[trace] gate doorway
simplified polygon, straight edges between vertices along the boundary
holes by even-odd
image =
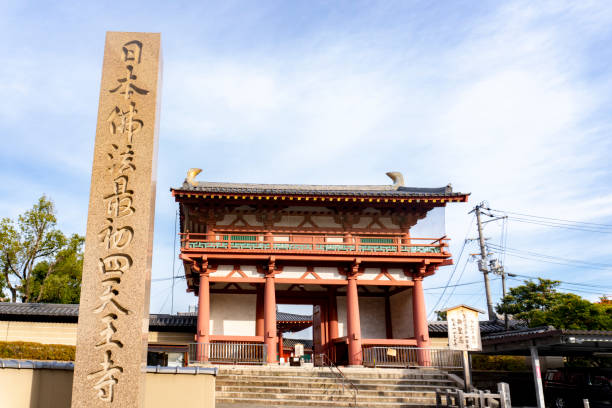
[[[284,349],[283,356],[286,362],[292,350],[284,345],[295,344],[300,339],[308,341],[305,345],[305,352],[308,344],[310,346],[311,360],[314,366],[320,366],[324,364],[321,358],[321,354],[325,353],[330,357],[329,351],[331,346],[331,342],[329,342],[327,308],[324,300],[320,299],[294,298],[290,299],[279,297],[277,301],[279,312],[283,312],[294,313],[298,315],[305,315],[310,309],[311,315],[309,327],[301,332],[287,333],[282,340]],[[279,357],[280,355],[280,340],[279,342]],[[279,333],[281,331],[279,326]]]

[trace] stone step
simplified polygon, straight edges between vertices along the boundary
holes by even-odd
[[[380,408],[401,408],[436,407],[435,403],[370,403],[372,402],[363,403],[357,402],[356,406],[353,401],[336,401],[332,402],[318,401],[304,401],[299,399],[289,400],[281,400],[261,398],[216,398],[216,404],[217,408],[229,408],[233,405],[241,404],[252,408],[261,407],[290,406],[294,408],[302,408],[314,406],[321,407],[347,407]]]
[[[352,378],[369,378],[392,379],[405,379],[416,378],[427,379],[446,378],[447,375],[438,371],[430,370],[394,370],[390,372],[386,369],[367,369],[373,372],[364,372],[361,370],[354,370],[344,369],[342,371],[345,376]],[[218,375],[236,375],[259,376],[289,376],[312,377],[334,377],[338,375],[336,371],[331,371],[328,369],[296,369],[292,370],[282,369],[246,369],[242,368],[230,369],[219,369]]]
[[[310,388],[315,390],[326,389],[341,389],[343,385],[336,383],[318,383],[316,387],[311,385],[309,388],[307,383],[279,383],[260,381],[247,381],[239,383],[231,383],[217,382],[217,387],[232,387],[236,388],[261,387],[265,387],[279,389]],[[420,385],[401,385],[389,384],[385,385],[377,384],[356,384],[357,389],[360,391],[398,392],[428,392],[434,392],[438,388],[444,389],[449,388],[454,388],[454,385],[447,384],[443,385],[432,385],[428,384]],[[344,387],[348,388],[351,386],[347,384]]]
[[[315,378],[304,379],[301,377],[285,377],[265,376],[257,377],[235,376],[217,376],[216,383],[220,385],[249,384],[254,382],[261,383],[266,383],[277,386],[295,386],[301,384],[307,384],[315,386],[322,384],[340,384],[341,380],[337,378]],[[357,386],[365,385],[370,386],[374,386],[378,385],[385,386],[422,386],[427,385],[439,387],[454,387],[455,383],[449,379],[432,381],[430,380],[404,380],[388,381],[376,379],[350,379],[351,382]]]
[[[300,387],[290,388],[251,386],[246,385],[244,386],[216,386],[216,392],[234,392],[257,393],[265,394],[274,392],[288,394],[342,394],[342,386],[323,388],[304,388]],[[384,396],[408,398],[417,397],[435,398],[435,390],[426,390],[420,391],[408,390],[400,391],[378,390],[368,390],[358,389],[358,396]],[[347,386],[345,393],[353,394]]]
[[[263,398],[277,401],[290,400],[328,402],[351,402],[355,400],[354,395],[348,393],[342,394],[290,394],[270,393],[266,394],[258,393],[236,392],[219,392],[215,399],[222,399]],[[413,397],[409,398],[381,396],[362,396],[358,395],[356,400],[360,403],[392,403],[401,404],[405,403],[414,404],[431,404],[435,403],[435,396],[429,397]]]

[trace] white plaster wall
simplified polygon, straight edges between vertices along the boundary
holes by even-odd
[[[261,223],[257,221],[256,216],[257,215],[251,214],[245,214],[244,216],[243,214],[243,219],[251,226],[258,226],[262,225]]]
[[[391,275],[394,279],[404,281],[410,281],[413,279],[410,277],[406,276],[406,275],[403,270],[404,269],[396,268],[391,268],[387,270],[388,274]]]
[[[358,280],[374,280],[376,276],[380,275],[381,269],[379,268],[365,268],[363,272],[363,274],[358,276]]]
[[[212,335],[251,336],[255,336],[256,306],[256,295],[252,294],[211,294],[210,299],[210,326]]]
[[[228,275],[232,270],[233,272],[234,266],[232,265],[218,265],[216,270],[210,273],[210,276],[214,276],[216,277],[220,276],[224,277]]]
[[[334,221],[334,217],[330,216],[326,216],[320,215],[322,216],[312,216],[311,218],[315,224],[319,227],[340,227],[340,225]]]
[[[323,279],[337,279],[344,280],[345,278],[344,276],[340,274],[337,267],[314,267],[314,272],[315,272]]]
[[[9,342],[14,341],[35,342],[37,343],[48,344],[76,345],[76,339],[77,325],[73,323],[32,322],[4,321],[0,321],[0,341],[5,341]]]
[[[386,338],[385,315],[384,298],[380,297],[359,297],[359,311],[360,315],[361,337],[365,339],[382,339]]]
[[[225,226],[229,225],[234,221],[236,220],[237,216],[236,214],[226,214],[222,220],[216,222],[216,225],[221,226]]]
[[[412,302],[412,289],[408,289],[390,297],[391,317],[393,338],[409,338],[414,337]]]
[[[284,265],[283,270],[280,274],[276,275],[279,278],[288,278],[295,279],[299,278],[305,273],[307,269],[306,267],[294,266],[285,266]]]
[[[354,224],[353,227],[356,228],[364,228],[368,226],[372,221],[372,216],[362,215],[359,220],[359,222]]]
[[[346,296],[337,296],[337,303],[338,325],[338,332],[340,337],[347,336],[347,321],[346,300]]]
[[[251,278],[260,278],[263,276],[257,272],[257,269],[255,265],[241,265],[241,269],[242,271],[247,277]]]
[[[276,227],[296,227],[304,220],[304,216],[297,216],[283,215],[280,221],[276,223],[275,224]]]

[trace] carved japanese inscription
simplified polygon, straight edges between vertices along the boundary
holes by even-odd
[[[144,399],[144,380],[146,361],[156,168],[157,142],[157,125],[159,113],[158,89],[161,84],[160,34],[108,32],[106,39],[90,194],[77,341],[77,350],[73,386],[72,407],[142,407]]]

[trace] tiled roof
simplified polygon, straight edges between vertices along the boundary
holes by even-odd
[[[312,350],[313,346],[313,342],[312,339],[299,339],[283,338],[283,348],[292,348],[296,345],[294,344],[300,343],[304,345],[304,349],[308,350]]]
[[[612,337],[612,331],[594,330],[579,330],[557,329],[553,326],[538,326],[540,327],[528,328],[521,328],[516,330],[506,331],[502,331],[494,333],[490,333],[485,336],[481,336],[483,341],[490,341],[503,340],[507,341],[516,338],[529,338],[546,336],[551,335],[588,336],[595,338],[602,337]]]
[[[16,303],[0,302],[0,320],[50,321],[51,322],[71,322],[76,323],[78,319],[79,304],[57,304],[35,303]],[[152,330],[159,330],[170,329],[182,331],[195,331],[197,324],[197,313],[182,313],[177,315],[163,314],[151,314],[149,326]],[[277,321],[296,322],[307,322],[312,321],[312,315],[303,315],[281,312],[277,312]]]
[[[481,336],[491,333],[501,332],[505,331],[505,326],[504,321],[498,320],[494,321],[479,321]],[[448,329],[448,325],[446,321],[435,321],[433,322],[429,322],[428,325],[430,335],[440,334],[447,335]],[[512,330],[525,327],[525,324],[519,321],[511,320],[508,328]]]
[[[302,315],[277,311],[276,314],[277,321],[298,322],[308,322],[312,321],[312,315]]]
[[[29,320],[37,319],[41,321],[72,321],[76,322],[78,317],[79,304],[57,304],[35,303],[14,303],[0,302],[0,318],[13,316],[14,317],[20,317]]]
[[[467,194],[452,191],[451,185],[438,188],[398,187],[391,185],[313,185],[291,184],[268,184],[201,182],[190,183],[184,182],[182,186],[173,190],[197,192],[238,194],[250,194],[309,195],[344,196],[371,196],[394,197],[461,197]]]

